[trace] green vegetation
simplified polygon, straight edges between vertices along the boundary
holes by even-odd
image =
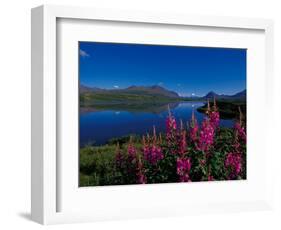
[[[88,146],[80,149],[80,172],[79,176],[80,186],[97,186],[110,185],[135,184],[135,177],[131,175],[124,176],[124,172],[116,166],[116,147],[119,142],[121,152],[127,157],[130,137],[126,137],[128,136],[110,140],[107,145],[99,146]],[[203,167],[199,162],[206,158],[206,153],[196,150],[192,144],[189,144],[187,151],[189,152],[188,155],[192,160],[193,166],[197,165],[196,167],[192,167],[190,173],[192,176],[193,181],[207,180],[208,171],[205,169],[212,169],[212,177],[216,180],[225,180],[229,179],[225,170],[225,160],[229,152],[233,151],[234,130],[231,128],[220,128],[215,138],[213,146],[213,150],[208,153],[209,154],[208,167]],[[147,179],[149,183],[165,183],[178,182],[178,176],[176,172],[176,162],[177,154],[168,151],[164,151],[164,159],[155,166],[161,170],[157,173],[149,173],[151,165],[148,164]],[[135,147],[138,154],[142,155],[143,148],[141,138],[137,136],[133,137]],[[237,179],[246,179],[246,169],[243,167],[242,173]],[[167,147],[167,143],[163,142],[161,146],[163,149]],[[245,150],[245,145],[243,145],[244,152]],[[245,161],[242,165],[246,166]],[[153,172],[156,170],[152,168]]]
[[[108,144],[101,146],[88,146],[80,149],[80,175],[79,173],[80,181],[80,186],[86,186],[107,185],[111,185],[126,184],[126,178],[122,178],[120,173],[116,166],[115,160],[116,156],[116,142],[120,142],[121,148],[125,151],[128,147],[128,141],[130,137],[121,137],[123,138],[118,138],[110,140]],[[140,150],[141,146],[140,138],[136,137],[135,142],[136,145]]]

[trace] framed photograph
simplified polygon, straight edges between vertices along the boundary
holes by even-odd
[[[254,210],[271,208],[272,187],[271,162],[273,158],[269,143],[272,126],[269,111],[273,108],[275,101],[272,95],[273,73],[273,24],[271,20],[222,17],[175,15],[139,12],[102,10],[57,6],[43,6],[32,9],[32,219],[43,224],[48,224],[115,219],[181,215],[210,212]]]
[[[79,42],[79,144],[79,183],[80,187],[89,186],[143,184],[235,180],[246,179],[246,160],[247,156],[246,145],[246,49],[157,45],[119,43]]]

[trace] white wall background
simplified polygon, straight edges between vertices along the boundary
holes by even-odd
[[[7,0],[1,2],[0,15],[0,26],[1,30],[0,41],[0,100],[1,104],[0,121],[0,222],[0,229],[37,229],[41,226],[30,221],[29,217],[30,209],[30,8],[43,4],[62,4],[86,6],[105,8],[142,10],[178,13],[254,17],[270,18],[275,20],[275,83],[276,97],[281,98],[281,82],[280,78],[281,70],[280,64],[281,58],[281,7],[278,0],[201,0],[172,0],[168,1],[160,0],[48,0],[44,1],[30,0]],[[178,228],[189,229],[196,229],[200,228],[209,229],[276,229],[281,227],[281,182],[280,178],[281,174],[280,165],[281,160],[280,139],[280,122],[276,119],[276,137],[275,152],[275,169],[276,173],[275,196],[275,210],[268,212],[240,213],[232,214],[192,216],[163,219],[138,220],[107,222],[84,224],[50,226],[46,228],[59,229],[75,229],[79,228],[90,229],[144,229],[148,228],[165,229],[174,229]],[[280,105],[274,112],[275,118],[281,117]]]

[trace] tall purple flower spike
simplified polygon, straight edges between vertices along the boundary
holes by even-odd
[[[189,133],[191,141],[196,142],[198,138],[198,134],[199,128],[197,121],[197,119],[196,119],[194,114],[194,110],[193,109],[192,115],[192,119],[191,119],[189,127],[190,127],[189,129]]]
[[[190,158],[178,158],[177,161],[177,173],[179,177],[179,181],[182,182],[189,182],[191,181],[189,175],[189,174],[191,167],[191,163]]]

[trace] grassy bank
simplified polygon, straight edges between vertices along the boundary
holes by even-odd
[[[117,144],[114,144],[117,142],[121,144],[121,150],[126,150],[128,146],[127,141],[129,138],[126,137],[118,139],[111,139],[110,143],[102,146],[88,146],[80,149],[80,175],[79,173],[80,181],[80,186],[86,186],[109,185],[116,185],[125,183],[125,178],[122,178],[121,172],[116,168],[115,157],[116,159],[116,148]],[[140,149],[142,144],[136,140],[135,145]]]

